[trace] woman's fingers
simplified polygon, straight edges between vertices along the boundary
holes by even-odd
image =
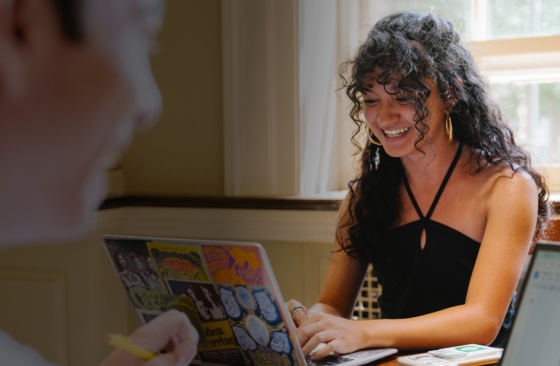
[[[308,318],[307,314],[307,310],[302,304],[301,308],[296,308],[292,313],[292,317],[296,326],[298,327],[302,325]]]
[[[291,300],[286,303],[287,308],[290,312],[295,325],[298,327],[302,325],[308,318],[308,313],[307,309],[304,305],[299,302],[295,300]]]
[[[317,346],[320,342],[315,342],[315,344],[308,345],[312,338],[316,335],[321,332],[321,327],[318,322],[312,322],[316,319],[313,317],[304,324],[299,327],[296,333],[296,335],[300,344],[304,350],[304,354],[306,355]]]
[[[320,359],[327,356],[332,352],[336,352],[336,348],[339,342],[338,340],[331,340],[330,342],[326,343],[326,345],[318,350],[314,353],[311,355],[311,359],[314,360]]]
[[[357,322],[335,316],[322,313],[318,313],[310,318],[297,329],[296,335],[301,346],[305,356],[312,354],[312,359],[318,359],[326,356],[332,352],[343,353],[341,354],[352,352],[359,348],[363,348],[363,345],[359,344],[357,340],[361,339],[360,334],[359,323]],[[318,349],[315,349],[321,344],[325,344],[325,346]]]

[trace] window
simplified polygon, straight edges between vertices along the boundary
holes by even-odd
[[[469,43],[483,71],[491,85],[491,90],[520,141],[535,156],[553,191],[560,192],[560,138],[557,106],[560,78],[560,0],[340,0],[244,1],[222,0],[222,28],[223,34],[225,191],[227,196],[252,196],[343,197],[349,179],[353,178],[356,164],[351,155],[353,148],[348,142],[355,126],[348,119],[349,102],[343,91],[334,92],[339,84],[337,70],[342,61],[348,59],[376,21],[393,12],[410,8],[437,13],[453,21],[464,41]]]
[[[559,195],[553,195],[553,199],[560,199],[560,0],[396,0],[390,1],[373,0],[363,2],[369,17],[362,27],[368,29],[379,19],[394,12],[407,9],[433,12],[445,17],[454,23],[463,40],[470,44],[481,69],[488,81],[493,98],[498,102],[506,120],[513,129],[518,143],[530,152],[535,165],[546,177],[550,189]]]
[[[550,189],[554,192],[560,192],[560,117],[558,103],[560,94],[560,0],[477,0],[479,6],[487,9],[487,14],[475,20],[484,31],[476,35],[472,44],[490,84],[493,97],[500,104],[503,115],[514,131],[518,142],[529,151],[538,170],[545,175]]]

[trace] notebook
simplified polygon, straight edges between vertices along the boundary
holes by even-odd
[[[518,310],[513,323],[511,332],[506,343],[500,366],[553,365],[560,365],[560,243],[546,242],[538,242],[535,247],[524,281],[519,302]]]
[[[192,364],[207,365],[287,365],[343,365],[348,366],[365,364],[396,353],[397,349],[377,349],[365,350],[345,355],[333,355],[318,361],[306,360],[295,335],[295,326],[286,307],[264,248],[259,243],[191,240],[113,236],[103,236],[104,245],[140,324],[145,324],[167,310],[176,309],[186,313],[200,335],[197,357]]]

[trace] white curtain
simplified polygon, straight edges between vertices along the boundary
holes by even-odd
[[[300,42],[299,57],[300,115],[301,147],[301,196],[308,196],[327,192],[327,183],[330,165],[333,135],[336,113],[336,100],[335,91],[337,83],[336,77],[337,61],[337,0],[306,0],[300,2],[300,21],[299,36]]]
[[[354,127],[348,116],[348,101],[343,92],[335,92],[339,85],[338,70],[341,62],[349,57],[359,43],[362,23],[369,18],[366,0],[222,0],[224,99],[224,170],[225,192],[227,196],[279,196],[324,197],[333,191],[346,189],[346,183],[353,175],[350,136]]]
[[[299,29],[300,46],[299,51],[300,133],[300,159],[301,163],[300,184],[301,196],[324,196],[331,192],[345,189],[347,180],[353,176],[350,136],[354,126],[348,118],[349,102],[343,91],[336,91],[340,85],[338,74],[340,64],[352,55],[367,30],[370,15],[367,10],[367,0],[300,0]]]

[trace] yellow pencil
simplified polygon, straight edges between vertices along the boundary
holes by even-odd
[[[156,354],[142,347],[137,345],[128,337],[121,334],[115,334],[107,333],[105,337],[106,343],[114,347],[122,350],[138,357],[144,360],[148,360],[154,358]]]

